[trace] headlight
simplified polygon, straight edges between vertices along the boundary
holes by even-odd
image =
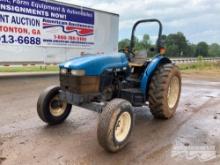
[[[85,71],[83,70],[71,70],[71,74],[75,76],[84,76],[85,75]]]
[[[63,68],[61,69],[60,70],[61,75],[62,74],[66,74],[67,73],[67,69]]]

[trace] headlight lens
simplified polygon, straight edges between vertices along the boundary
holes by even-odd
[[[85,75],[85,71],[83,70],[71,70],[71,74],[75,76],[84,76]]]
[[[61,68],[60,71],[61,74],[66,74],[67,73],[67,69],[63,68]]]

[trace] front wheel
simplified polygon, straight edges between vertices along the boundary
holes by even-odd
[[[110,152],[116,152],[118,151],[127,145],[133,126],[134,123],[133,118],[132,106],[131,105],[128,101],[121,99],[115,99],[111,101],[103,108],[103,111],[100,116],[98,124],[97,135],[99,143],[104,149]]]
[[[62,123],[68,116],[71,110],[72,106],[73,105],[69,104],[66,102],[59,99],[59,95],[60,87],[58,86],[53,86],[49,87],[43,91],[38,99],[37,106],[37,111],[40,118],[45,122],[52,125]]]

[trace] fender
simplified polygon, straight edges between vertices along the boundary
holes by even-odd
[[[157,68],[159,64],[165,63],[163,64],[169,63],[173,63],[166,57],[162,56],[159,54],[160,55],[155,56],[145,70],[143,75],[141,79],[141,90],[144,95],[145,95],[145,98],[148,94],[148,91],[150,83],[151,77],[152,79],[153,74]]]

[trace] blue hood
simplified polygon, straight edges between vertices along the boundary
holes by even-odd
[[[66,62],[59,65],[60,68],[64,68],[74,70],[85,70],[87,76],[95,76],[99,75],[105,70],[111,68],[121,68],[127,66],[128,66],[128,61],[126,55],[123,53],[114,53],[116,54],[96,55],[92,55],[80,57],[78,57]]]

